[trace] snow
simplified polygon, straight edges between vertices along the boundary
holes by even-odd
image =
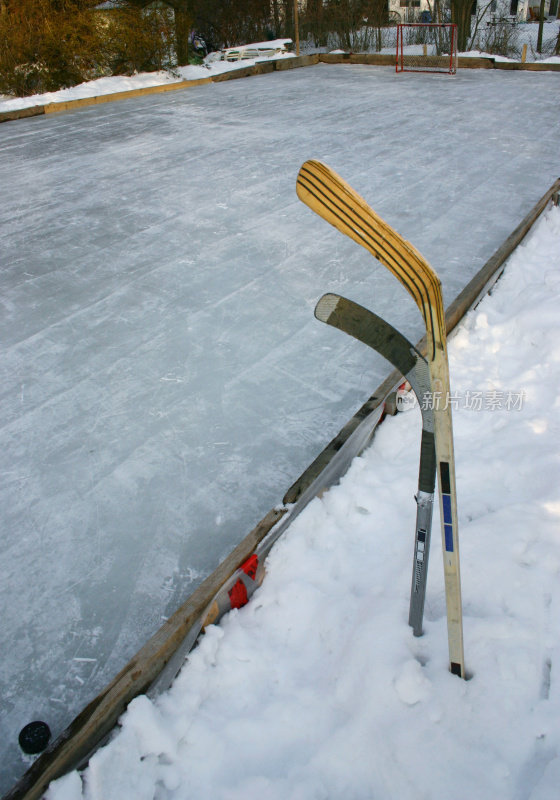
[[[132,702],[113,741],[94,756],[82,777],[75,772],[50,785],[47,800],[198,800],[354,798],[493,800],[500,798],[546,800],[556,797],[560,770],[560,685],[557,674],[560,655],[560,517],[558,436],[560,429],[560,316],[560,208],[552,208],[513,255],[498,286],[463,321],[450,343],[460,530],[467,682],[449,674],[443,575],[439,537],[433,535],[423,637],[414,638],[407,624],[420,424],[418,407],[384,422],[367,451],[355,460],[340,484],[308,506],[270,553],[265,581],[245,608],[229,613],[219,626],[210,626],[169,691],[152,702],[143,695]],[[479,410],[466,402],[476,391],[484,400]],[[510,393],[523,400],[508,410],[506,401]]]
[[[294,180],[303,161],[313,156],[329,163],[425,255],[442,277],[446,302],[450,302],[557,177],[558,127],[558,74],[463,72],[456,76],[395,75],[392,68],[324,65],[217,84],[0,125],[0,180],[6,189],[0,209],[1,282],[0,517],[2,536],[0,595],[1,791],[7,790],[27,765],[17,750],[17,732],[32,719],[46,719],[56,737],[273,505],[386,376],[387,364],[313,319],[314,304],[325,291],[341,292],[381,314],[416,342],[422,323],[412,299],[360,248],[333,230],[296,200]]]
[[[193,81],[211,77],[222,73],[252,66],[259,61],[275,60],[294,57],[294,53],[282,52],[266,58],[251,59],[235,62],[209,60],[205,66],[193,65],[175,68],[171,71],[161,71],[137,73],[131,76],[110,76],[83,83],[70,88],[26,97],[10,98],[0,95],[0,112],[14,110],[52,103],[88,98],[184,81]],[[287,40],[274,40],[269,46],[279,46]],[[260,47],[260,43],[250,47]]]
[[[498,55],[483,51],[477,50],[468,50],[470,51],[460,52],[458,55],[461,57],[467,57],[478,58],[476,57],[492,58],[497,61],[506,62],[515,62],[516,59]]]
[[[241,45],[233,46],[224,49],[226,52],[230,50],[262,50],[269,51],[272,49],[281,49],[283,50],[289,48],[293,43],[291,38],[284,39],[280,39],[268,40]],[[220,51],[215,51],[219,53]]]
[[[458,53],[460,57],[478,57],[491,58],[496,61],[505,62],[517,62],[517,59],[512,58],[477,50],[470,50],[470,51]],[[560,56],[551,56],[541,59],[535,63],[544,64],[555,64],[560,63]],[[526,62],[529,63],[529,58]]]

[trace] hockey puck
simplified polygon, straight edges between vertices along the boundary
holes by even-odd
[[[34,755],[42,752],[47,746],[51,737],[51,732],[49,726],[44,721],[33,721],[28,724],[20,731],[18,739],[20,747],[25,754]]]

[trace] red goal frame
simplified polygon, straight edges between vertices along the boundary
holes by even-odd
[[[457,69],[457,25],[453,23],[399,23],[397,27],[396,72],[425,72],[455,74]],[[438,30],[442,33],[447,32],[448,38],[446,42],[449,53],[441,55],[437,54],[427,54],[427,41],[429,32],[437,35]],[[423,54],[404,54],[404,47],[409,43],[405,40],[404,31],[417,29],[419,44],[423,44],[424,50]]]

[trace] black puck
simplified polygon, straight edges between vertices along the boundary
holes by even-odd
[[[28,724],[20,731],[18,739],[20,746],[24,753],[34,755],[42,752],[47,746],[51,737],[51,732],[49,726],[44,721],[33,721]]]

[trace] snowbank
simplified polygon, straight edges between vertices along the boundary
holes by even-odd
[[[122,732],[94,756],[82,779],[76,771],[50,786],[48,800],[243,799],[372,798],[486,800],[519,797],[546,800],[556,796],[560,772],[560,686],[556,673],[560,660],[560,462],[556,446],[560,423],[560,316],[560,208],[548,211],[525,244],[517,249],[496,289],[465,320],[450,343],[462,565],[466,664],[471,680],[463,681],[448,672],[446,617],[438,522],[435,518],[423,637],[415,639],[407,625],[420,425],[418,408],[385,422],[365,456],[356,459],[341,484],[310,505],[271,552],[266,580],[249,604],[209,629],[171,688],[155,702],[139,696],[122,718]]]
[[[0,95],[0,111],[10,111],[40,105],[99,96],[189,80],[198,80],[202,78],[208,78],[221,73],[251,66],[257,62],[254,58],[236,62],[216,61],[209,62],[207,66],[197,66],[193,65],[174,69],[173,72],[162,71],[141,73],[131,76],[111,76],[80,84],[71,88],[20,98],[9,98]],[[267,59],[267,61],[294,57],[294,53],[280,53]]]
[[[483,51],[477,50],[471,50],[469,51],[459,52],[458,56],[462,57],[479,58],[491,58],[496,61],[507,62],[515,62],[516,59],[511,58]]]

